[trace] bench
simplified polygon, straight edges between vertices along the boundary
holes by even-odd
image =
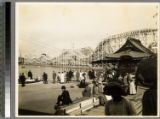
[[[86,113],[86,111],[88,111],[95,107],[98,107],[100,104],[100,99],[97,97],[92,97],[88,98],[86,97],[79,100],[75,100],[77,101],[73,103],[74,104],[63,106],[61,106],[60,109],[63,114],[62,113],[60,114],[62,115],[66,115],[77,116],[82,115]],[[136,110],[136,114],[138,115],[142,115],[142,101],[140,100],[138,101],[137,101],[133,103]],[[103,105],[102,107],[104,107]],[[102,115],[104,115],[103,113]]]
[[[77,101],[70,105],[66,106],[64,106],[60,107],[61,112],[63,112],[63,115],[82,115],[83,113],[84,112],[101,104],[100,103],[100,102],[98,97],[92,97],[88,98],[82,98],[81,100]]]

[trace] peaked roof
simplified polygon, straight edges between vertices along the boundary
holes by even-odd
[[[144,46],[141,44],[140,40],[134,38],[128,37],[126,43],[118,50],[114,53],[107,56],[107,58],[118,58],[118,59],[124,56],[129,56],[133,58],[141,58],[148,57],[154,53],[152,52]]]

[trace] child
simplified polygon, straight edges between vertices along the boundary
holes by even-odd
[[[125,95],[126,94],[123,87],[123,82],[119,80],[112,80],[112,82],[111,80],[107,86],[107,91],[108,95],[111,95],[112,97],[112,99],[106,102],[105,109],[105,115],[115,115],[113,116],[118,115],[116,116],[121,115],[136,115],[136,112],[133,106],[130,101],[129,101],[122,97],[122,95]]]

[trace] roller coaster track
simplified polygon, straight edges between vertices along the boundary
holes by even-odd
[[[97,60],[103,59],[105,55],[113,53],[117,50],[125,43],[128,37],[130,37],[135,38],[140,40],[145,47],[150,48],[151,51],[152,49],[151,50],[153,43],[155,48],[157,45],[158,37],[157,39],[158,33],[157,35],[158,31],[157,29],[143,29],[139,30],[136,30],[122,33],[114,35],[110,35],[112,36],[107,37],[102,41],[100,42],[94,51],[92,55],[92,61]]]

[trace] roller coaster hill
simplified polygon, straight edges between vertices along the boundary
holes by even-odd
[[[96,48],[93,54],[92,53],[91,62],[93,67],[106,67],[110,65],[108,64],[115,64],[123,66],[130,68],[133,68],[133,66],[137,66],[138,62],[142,60],[143,59],[149,58],[151,56],[156,56],[157,54],[157,29],[142,29],[144,30],[139,30],[135,31],[127,32],[120,34],[115,35],[108,37],[101,42],[99,44]]]
[[[106,65],[111,62],[112,63],[119,61],[118,58],[108,57],[113,54],[121,48],[127,42],[128,38],[136,39],[140,41],[136,42],[135,40],[130,40],[130,43],[128,44],[132,45],[135,50],[137,46],[142,47],[144,47],[152,52],[156,54],[157,52],[157,45],[158,37],[157,39],[158,33],[157,35],[158,31],[157,29],[141,29],[143,30],[138,30],[126,32],[114,35],[107,37],[100,42],[99,43],[95,49],[93,50],[89,48],[81,49],[78,51],[70,49],[68,50],[64,50],[58,57],[52,58],[48,57],[46,53],[46,55],[39,56],[41,57],[39,58],[28,59],[20,56],[19,59],[19,64],[22,65],[27,65],[25,64],[34,65],[47,65],[52,66],[50,65],[63,67],[66,66],[84,67],[102,68]],[[140,58],[139,56],[139,59],[142,59],[142,57]],[[133,43],[136,43],[134,44],[133,46]],[[134,46],[135,44],[137,45],[135,46]],[[138,53],[139,52],[135,53],[138,54]],[[131,50],[133,49],[132,47]],[[141,50],[143,49],[138,49]],[[131,54],[134,55],[136,54]]]

